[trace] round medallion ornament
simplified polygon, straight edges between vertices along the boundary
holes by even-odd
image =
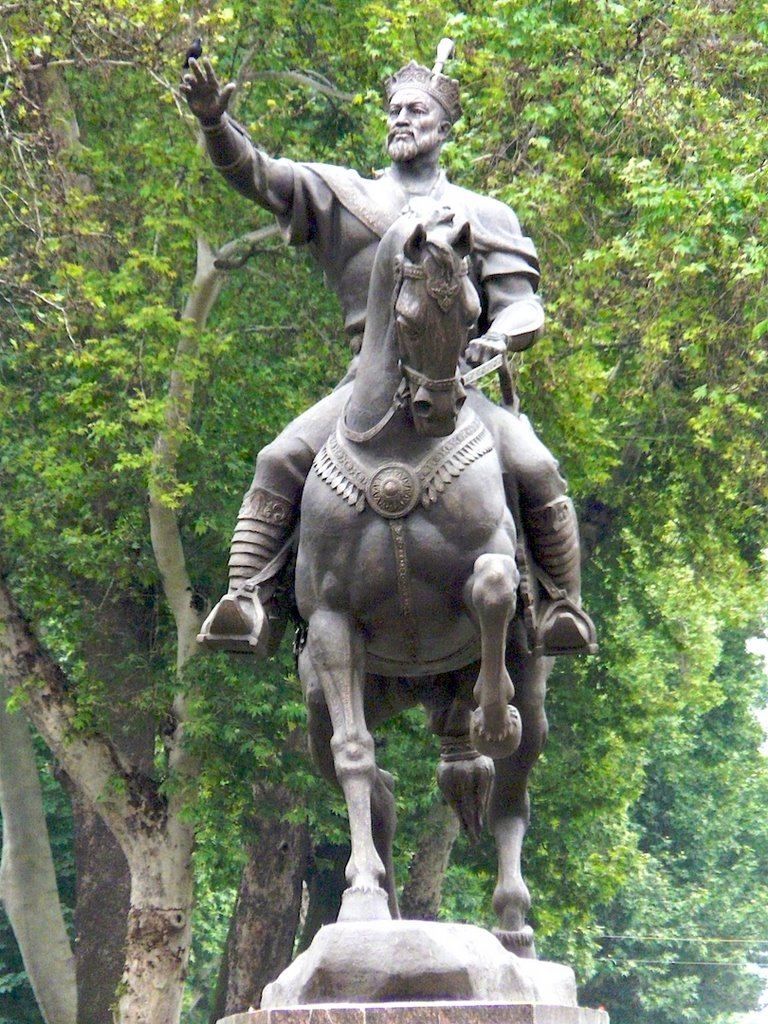
[[[405,516],[415,508],[421,496],[421,485],[415,472],[403,464],[390,464],[377,469],[368,486],[366,495],[369,503],[373,510],[383,517],[393,519]]]

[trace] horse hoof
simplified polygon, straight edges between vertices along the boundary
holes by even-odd
[[[517,930],[493,929],[493,933],[505,949],[521,957],[536,959],[533,929],[526,924],[523,928]]]
[[[459,819],[461,826],[473,843],[478,842],[484,825],[484,819],[495,772],[494,763],[490,758],[479,754],[474,749],[465,751],[467,755],[458,759],[449,755],[441,760],[437,770],[438,785],[442,794]]]
[[[513,755],[519,747],[522,733],[522,725],[518,710],[513,705],[507,705],[505,721],[491,731],[486,722],[486,718],[481,706],[473,711],[470,721],[470,737],[473,745],[477,751],[495,760],[501,759]]]
[[[342,896],[341,908],[337,919],[339,923],[357,921],[384,920],[391,920],[387,891],[379,887],[374,889],[358,888],[353,887],[345,890]]]

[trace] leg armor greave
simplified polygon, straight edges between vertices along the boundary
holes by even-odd
[[[594,623],[581,607],[580,547],[577,518],[572,502],[563,496],[528,512],[523,517],[532,554],[539,570],[538,576],[545,594],[538,623],[537,652],[547,655],[582,653],[594,653],[597,649]]]
[[[252,488],[246,495],[240,510],[230,549],[229,568],[229,587],[230,593],[264,570],[281,552],[290,535],[295,517],[294,505],[287,499],[261,488]]]
[[[524,518],[532,553],[539,566],[550,579],[557,589],[562,590],[575,604],[580,604],[580,550],[578,526],[575,510],[572,501],[566,497],[561,497],[529,512]]]
[[[275,589],[273,580],[287,561],[295,512],[293,502],[267,490],[251,487],[241,507],[230,550],[229,571],[229,592],[215,606],[202,625],[198,640],[206,649],[255,654],[272,653],[284,630],[285,622],[273,600]]]

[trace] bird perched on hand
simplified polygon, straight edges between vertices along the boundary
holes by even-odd
[[[187,51],[183,67],[185,68],[189,68],[189,63],[190,59],[199,59],[203,50],[203,41],[201,37],[197,37]]]

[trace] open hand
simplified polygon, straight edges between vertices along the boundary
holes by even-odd
[[[207,58],[203,59],[202,65],[192,57],[189,61],[190,72],[184,75],[180,88],[186,99],[193,114],[204,124],[214,124],[220,120],[236,87],[234,83],[230,83],[221,88],[211,64]]]

